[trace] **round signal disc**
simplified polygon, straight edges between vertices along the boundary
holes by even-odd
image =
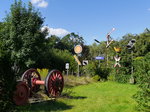
[[[82,46],[80,45],[76,45],[74,48],[74,52],[77,54],[81,53],[82,51]]]

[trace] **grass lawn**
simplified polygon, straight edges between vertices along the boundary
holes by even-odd
[[[22,112],[136,112],[135,110],[136,102],[132,99],[132,95],[136,93],[137,89],[138,88],[134,85],[126,84],[121,84],[114,82],[97,82],[86,85],[83,85],[77,86],[70,88],[65,88],[63,93],[67,94],[66,95],[66,96],[60,98],[54,101],[55,100],[50,100],[38,103],[33,104],[29,104],[25,106],[21,107]]]

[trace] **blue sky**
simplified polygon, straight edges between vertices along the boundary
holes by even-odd
[[[121,39],[121,37],[128,33],[137,34],[138,34],[143,32],[145,28],[150,28],[150,0],[28,0],[24,0],[25,3],[32,1],[32,3],[41,13],[44,18],[45,16],[45,21],[44,25],[48,26],[50,30],[50,33],[60,36],[64,35],[69,32],[74,32],[82,36],[88,45],[93,43],[95,38],[96,39],[101,41],[106,40],[106,34],[113,28],[117,29],[111,35],[115,40]],[[13,0],[1,0],[0,7],[0,22],[6,15],[6,11],[9,12],[10,6],[13,2]]]

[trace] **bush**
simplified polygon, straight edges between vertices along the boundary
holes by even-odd
[[[16,108],[12,102],[13,93],[14,89],[15,81],[16,83],[15,79],[15,75],[12,71],[11,69],[10,62],[9,63],[8,58],[5,57],[1,58],[0,56],[0,106],[1,112],[12,112],[16,110]]]
[[[139,85],[140,90],[134,95],[134,97],[138,104],[138,110],[146,112],[150,112],[150,53],[149,53],[143,58],[145,59],[140,59],[135,61],[134,64],[135,71],[134,76],[136,80],[136,81]]]
[[[93,62],[89,63],[88,65],[84,66],[84,70],[86,75],[88,75],[92,76],[96,75],[95,71],[96,67],[95,63]]]
[[[92,77],[95,81],[100,81],[100,79],[101,79],[99,75],[96,75]]]
[[[85,71],[85,74],[89,75],[93,77],[93,76],[98,75],[102,80],[104,80],[102,79],[107,80],[107,76],[109,75],[110,69],[111,68],[108,68],[103,65],[99,66],[99,63],[95,61],[96,62],[92,62],[88,64],[88,65],[84,67]]]
[[[120,83],[128,83],[131,76],[129,75],[122,74],[118,74],[116,75],[115,76],[115,81],[116,81]]]
[[[115,74],[111,74],[106,78],[110,81],[115,81]]]
[[[50,49],[50,52],[49,52],[51,55],[51,59],[50,57],[49,63],[50,69],[57,69],[61,71],[64,71],[65,69],[65,64],[68,63],[69,63],[69,70],[71,71],[75,71],[77,69],[76,64],[76,63],[73,56],[69,51],[65,50],[54,49]]]
[[[131,76],[131,75],[127,73],[129,72],[128,69],[126,67],[123,67],[119,68],[113,68],[110,73],[108,77],[108,80],[115,81],[121,83],[125,83],[129,82],[129,80]]]

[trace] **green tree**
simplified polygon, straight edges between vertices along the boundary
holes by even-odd
[[[15,107],[12,102],[13,89],[16,81],[16,78],[14,73],[11,68],[12,67],[10,57],[10,55],[4,50],[3,43],[4,42],[0,41],[0,105],[1,109],[0,110],[3,112],[7,112],[7,111],[11,112],[16,110]],[[0,37],[2,34],[3,23],[0,23]]]
[[[54,48],[58,48],[58,43],[60,42],[60,38],[54,35],[52,35],[46,39],[47,41],[47,46],[50,48],[48,49]]]
[[[75,71],[76,69],[76,65],[75,67],[76,63],[72,54],[67,50],[62,50],[56,49],[52,48],[54,49],[49,50],[49,54],[51,55],[51,59],[50,57],[49,60],[50,64],[49,62],[49,68],[53,69],[56,68],[54,69],[59,69],[61,71],[65,71],[65,63],[69,63],[70,65],[70,69],[69,67],[70,71]]]
[[[29,67],[37,67],[38,65],[37,61],[41,60],[41,56],[45,48],[45,37],[47,34],[47,32],[45,31],[41,32],[41,28],[44,21],[44,19],[43,19],[38,11],[35,11],[31,3],[30,2],[27,8],[21,1],[17,2],[16,3],[16,0],[14,4],[12,4],[9,15],[5,18],[4,24],[5,24],[3,29],[2,31],[3,35],[0,37],[1,39],[4,43],[4,45],[3,45],[9,53],[10,54],[13,65],[13,67],[15,71],[16,72],[24,70],[24,68]]]
[[[134,97],[138,104],[138,109],[143,112],[143,111],[145,112],[149,112],[150,110],[150,63],[149,65],[150,61],[150,51],[144,58],[140,58],[136,60],[135,59],[134,65],[135,71],[134,69],[135,73],[134,71],[134,77],[136,77],[136,80],[139,85],[139,89],[140,88],[138,92],[134,95]]]
[[[10,12],[7,16],[4,21],[0,23],[0,95],[0,103],[1,111],[3,112],[7,111],[11,112],[16,110],[14,105],[12,102],[12,98],[15,85],[18,78],[18,75],[22,75],[20,74],[23,70],[24,73],[25,68],[29,67],[34,66],[34,67],[39,66],[37,62],[40,60],[40,56],[43,55],[43,52],[45,48],[45,41],[46,31],[41,32],[41,28],[44,21],[43,17],[42,19],[39,12],[34,10],[30,2],[27,8],[24,4],[23,6],[21,1],[17,2],[16,0],[15,2],[11,7]]]
[[[56,48],[63,50],[65,49],[71,52],[72,53],[74,53],[74,49],[75,45],[82,45],[83,46],[84,45],[84,41],[83,37],[80,36],[74,33],[71,33],[63,37],[60,41],[59,43],[58,41],[58,47]]]

